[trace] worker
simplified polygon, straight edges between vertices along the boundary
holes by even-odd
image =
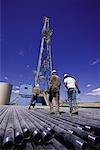
[[[78,114],[78,107],[76,97],[76,92],[80,93],[80,91],[77,83],[75,79],[69,75],[68,74],[64,74],[64,84],[67,89],[68,100],[70,109],[70,113],[73,114]]]
[[[52,101],[54,97],[55,100],[55,110],[56,114],[60,114],[59,109],[59,105],[60,93],[60,89],[61,83],[60,79],[58,75],[56,75],[56,70],[54,70],[53,69],[52,74],[49,81],[49,87],[48,91],[49,95],[49,102],[50,112],[51,114],[54,113],[53,108],[53,102]]]
[[[30,110],[32,105],[33,107],[33,109],[36,103],[37,98],[41,92],[40,89],[39,84],[37,84],[33,89],[32,97],[29,107]]]

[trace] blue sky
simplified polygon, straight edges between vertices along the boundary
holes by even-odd
[[[100,0],[38,0],[1,0],[1,21],[0,46],[0,81],[4,81],[13,84],[15,88],[13,92],[17,93],[20,83],[34,84],[34,71],[36,70],[39,51],[41,38],[41,33],[43,22],[43,17],[46,16],[50,18],[50,25],[53,30],[52,41],[53,63],[53,69],[56,69],[58,74],[60,77],[62,82],[61,93],[61,98],[65,98],[65,90],[63,84],[63,74],[68,73],[77,79],[81,92],[79,96],[80,101],[100,101],[100,8]]]

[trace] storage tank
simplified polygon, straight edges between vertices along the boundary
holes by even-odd
[[[12,89],[12,85],[8,83],[2,82],[0,82],[0,105],[2,105],[9,104],[10,100],[11,93]]]

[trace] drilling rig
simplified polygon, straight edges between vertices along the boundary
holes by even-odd
[[[42,105],[45,105],[45,101],[48,106],[47,98],[48,100],[48,97],[46,93],[48,86],[48,82],[51,74],[52,68],[52,59],[51,52],[52,54],[51,47],[51,39],[52,31],[49,26],[49,19],[48,17],[44,17],[43,20],[43,26],[41,34],[42,34],[42,38],[41,40],[39,56],[38,61],[36,73],[35,78],[34,88],[36,88],[38,84],[41,91],[41,95],[40,93],[36,100],[37,103],[42,103]],[[20,86],[20,91],[17,102],[21,105],[21,101],[24,101],[25,104],[32,99],[32,94],[29,93],[32,93],[32,87],[29,85],[24,84]],[[13,102],[12,100],[12,105],[14,101],[15,103],[16,101],[15,99]],[[17,100],[17,97],[16,98]]]
[[[49,26],[49,19],[48,17],[44,17],[43,21],[42,36],[40,48],[38,63],[37,68],[35,79],[35,87],[38,83],[39,84],[42,90],[45,91],[47,90],[48,86],[48,82],[51,74],[52,68],[52,59],[51,52],[52,54],[51,49],[51,39],[52,31]]]

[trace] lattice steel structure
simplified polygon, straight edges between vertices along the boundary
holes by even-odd
[[[42,32],[42,36],[40,50],[38,62],[36,75],[35,78],[35,87],[38,83],[44,91],[47,90],[48,82],[49,78],[51,74],[52,68],[52,63],[51,48],[51,39],[52,31],[49,26],[49,18],[45,17],[44,18],[44,22]]]

